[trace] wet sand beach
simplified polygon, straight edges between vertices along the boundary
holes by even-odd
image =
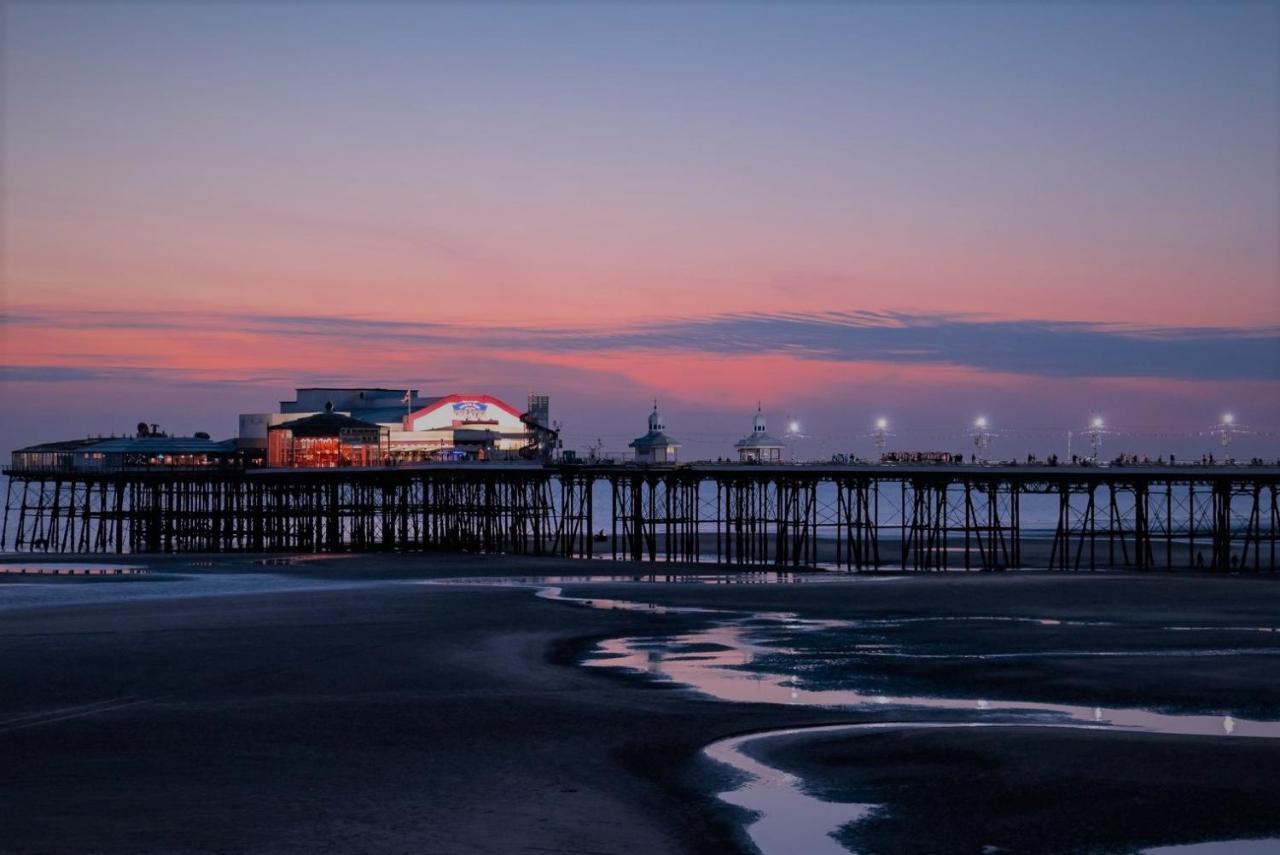
[[[531,590],[403,585],[403,576],[476,575],[502,562],[441,559],[346,559],[301,567],[340,585],[284,592],[145,599],[0,611],[4,656],[0,664],[0,850],[8,852],[732,852],[734,831],[686,779],[702,745],[729,730],[770,726],[777,710],[729,710],[714,702],[593,674],[574,665],[578,649],[594,637],[656,629],[679,620],[583,609],[538,600]],[[226,561],[198,572],[299,569]],[[820,717],[803,711],[782,718],[800,722]],[[176,562],[156,562],[168,572],[185,569]],[[363,584],[378,576],[390,584]]]
[[[1274,837],[1277,833],[1275,768],[1280,768],[1280,745],[1276,740],[1208,738],[1069,729],[999,727],[877,730],[843,735],[800,736],[768,741],[748,751],[771,766],[801,776],[810,792],[832,801],[876,805],[867,817],[838,835],[839,840],[858,853],[945,852],[1136,852],[1173,843]]]
[[[625,668],[585,667],[612,638],[664,639],[717,627],[723,613],[593,608],[534,597],[535,587],[418,584],[451,577],[531,577],[628,572],[624,565],[494,557],[364,556],[266,564],[247,558],[151,560],[155,581],[56,581],[122,592],[87,599],[25,582],[0,586],[0,767],[0,851],[217,852],[298,851],[465,852],[751,852],[746,816],[716,796],[742,778],[703,755],[705,746],[731,735],[810,725],[924,719],[923,710],[727,702]],[[559,582],[565,596],[753,612],[790,612],[803,618],[867,621],[866,626],[799,631],[775,621],[771,639],[804,687],[892,688],[896,694],[1000,697],[1277,717],[1277,586],[1271,579],[1112,575],[1074,576],[977,574],[765,585]],[[993,728],[795,738],[759,744],[759,756],[833,799],[882,803],[885,816],[841,835],[867,851],[971,851],[989,843],[1017,851],[1136,851],[1136,846],[1280,834],[1280,822],[1264,809],[1280,792],[1263,770],[1276,767],[1271,740]],[[926,656],[848,658],[856,643]],[[784,662],[768,654],[738,670],[776,671]],[[1040,655],[964,659],[981,651]],[[1035,618],[1050,621],[973,621],[977,618]],[[961,791],[939,801],[953,779]]]

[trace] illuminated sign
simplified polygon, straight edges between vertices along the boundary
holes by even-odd
[[[454,419],[459,421],[468,422],[482,421],[487,420],[488,404],[480,401],[469,400],[452,403]]]

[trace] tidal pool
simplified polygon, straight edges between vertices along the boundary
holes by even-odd
[[[35,576],[107,576],[136,575],[146,573],[146,568],[136,565],[80,562],[70,563],[36,562],[34,563],[0,563],[0,574],[16,576],[30,575]]]
[[[178,569],[132,575],[79,575],[74,579],[36,581],[37,575],[11,580],[0,574],[0,612],[19,609],[112,603],[133,601],[330,590],[370,587],[399,583],[374,580],[329,580],[270,573],[183,573]]]
[[[883,711],[884,716],[909,711],[912,719],[770,731],[736,736],[707,746],[705,755],[738,771],[745,782],[718,797],[754,815],[745,830],[762,853],[846,853],[851,851],[833,836],[837,831],[870,815],[879,805],[832,802],[807,794],[803,780],[751,757],[742,748],[759,741],[802,735],[881,730],[1003,727],[1044,727],[1153,733],[1164,735],[1274,738],[1280,735],[1280,721],[1248,719],[1230,714],[1178,714],[1151,710],[1030,701],[878,693],[843,687],[808,686],[796,674],[760,668],[760,661],[785,663],[791,644],[804,633],[898,625],[911,621],[1022,622],[1046,627],[1108,625],[1103,622],[1069,621],[1032,617],[957,616],[864,621],[811,619],[784,612],[740,612],[691,606],[676,607],[625,599],[565,595],[561,580],[547,579],[539,597],[591,607],[655,613],[701,613],[715,616],[709,627],[668,636],[621,637],[602,641],[583,663],[586,667],[633,671],[657,680],[676,683],[726,702],[765,703]],[[960,654],[956,657],[1118,656],[1143,657],[1250,655],[1280,655],[1280,650],[1239,648],[1178,649],[1164,647],[1148,650],[1039,651],[1018,653]],[[1242,855],[1278,849],[1280,841],[1236,840],[1152,849],[1151,854]],[[1215,632],[1275,632],[1272,626],[1197,627],[1169,626],[1153,628],[1172,634],[1201,630]],[[857,645],[857,655],[920,656],[885,644]],[[928,711],[946,711],[949,720],[927,721]],[[950,654],[923,654],[946,659]]]

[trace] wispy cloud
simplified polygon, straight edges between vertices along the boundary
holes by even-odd
[[[1092,323],[1033,320],[995,320],[975,317],[853,313],[813,315],[771,314],[733,315],[673,322],[564,340],[560,346],[583,348],[677,348],[724,354],[767,352],[821,360],[956,364],[982,370],[1060,377],[1147,376],[1192,379],[1280,379],[1280,329],[1236,330],[1188,327],[1124,328]]]
[[[120,372],[94,368],[86,366],[50,365],[0,365],[0,382],[38,382],[42,383],[63,382],[78,382],[115,379],[120,378]]]
[[[54,329],[174,332],[229,330],[278,341],[288,339],[333,342],[335,356],[350,348],[394,347],[399,352],[412,348],[465,347],[558,354],[660,352],[706,356],[767,354],[830,362],[956,365],[983,371],[1063,378],[1148,377],[1196,380],[1280,380],[1280,328],[1146,327],[1063,321],[994,319],[980,316],[865,312],[734,314],[649,321],[614,327],[545,327],[489,326],[328,316],[91,311],[55,312],[29,306],[5,318],[11,346],[22,337]],[[9,368],[8,379],[70,379],[76,370],[92,373],[101,369],[39,367]]]

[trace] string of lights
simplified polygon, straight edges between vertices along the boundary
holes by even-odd
[[[795,416],[787,416],[783,438],[789,441],[811,441],[817,443],[835,443],[869,439],[883,452],[892,438],[909,437],[919,440],[969,440],[977,451],[986,451],[994,440],[1012,440],[1059,439],[1069,435],[1081,437],[1089,446],[1093,457],[1098,458],[1105,443],[1139,440],[1185,440],[1213,438],[1226,448],[1239,438],[1280,439],[1280,430],[1245,426],[1231,414],[1225,414],[1216,424],[1200,429],[1173,429],[1163,426],[1140,425],[1117,427],[1108,424],[1100,413],[1094,413],[1082,427],[1016,425],[995,426],[989,417],[978,415],[968,427],[904,426],[895,424],[891,432],[888,417],[877,417],[868,431],[860,432],[813,429],[804,424]],[[716,442],[724,439],[724,433],[693,429],[679,431],[681,438],[699,442]],[[606,445],[625,443],[634,437],[626,432],[596,432],[597,440]]]

